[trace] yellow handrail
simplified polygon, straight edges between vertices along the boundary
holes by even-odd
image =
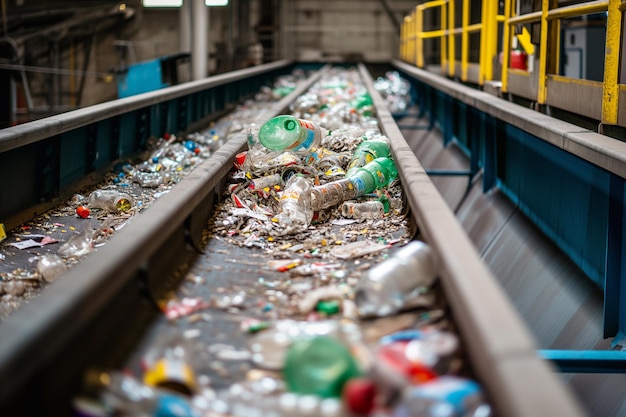
[[[470,5],[470,0],[463,0],[462,14],[461,49],[461,81],[467,81],[468,77],[469,46],[469,39]]]
[[[455,33],[451,28],[454,28],[455,20],[455,0],[448,0],[448,37],[447,41],[448,53],[448,75],[452,78],[455,74],[455,65],[456,59],[455,52],[456,54]]]
[[[548,19],[562,19],[584,15],[605,12],[608,10],[609,0],[597,0],[591,2],[562,7],[548,11]]]
[[[542,14],[541,10],[536,12],[528,13],[529,14],[520,15],[513,17],[511,17],[508,21],[510,25],[517,25],[524,24],[533,23],[541,21]]]
[[[622,26],[622,13],[620,9],[621,0],[609,0],[607,21],[604,74],[602,113],[602,123],[612,125],[617,124],[619,109],[619,88],[618,81],[620,62],[620,50]]]

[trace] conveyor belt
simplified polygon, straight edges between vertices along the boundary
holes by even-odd
[[[202,243],[202,231],[221,196],[226,175],[231,168],[234,157],[246,144],[245,136],[240,135],[233,138],[187,178],[111,238],[107,244],[75,267],[61,280],[47,288],[35,301],[21,309],[0,325],[0,385],[8,388],[0,393],[0,402],[11,415],[41,414],[43,410],[67,410],[69,395],[77,391],[80,377],[88,366],[113,366],[133,362],[128,356],[139,344],[146,346],[165,328],[171,327],[153,306],[163,295],[175,287],[183,295],[191,286],[197,289],[196,276],[207,276],[210,281],[202,290],[206,296],[234,286],[245,288],[255,281],[262,262],[258,251],[226,245],[218,234],[205,235]],[[414,224],[434,250],[444,293],[465,344],[470,367],[485,388],[487,395],[499,416],[583,415],[575,401],[535,353],[535,344],[511,308],[467,237],[413,154],[378,95],[371,87],[372,81],[363,65],[360,72],[373,98],[382,130],[391,140],[393,153]],[[221,342],[239,349],[244,342],[236,314],[211,310],[212,319],[201,323],[203,337],[209,343]],[[249,368],[235,361],[224,367],[209,363],[206,369],[216,386],[225,386],[242,376]],[[275,107],[278,114],[293,99],[299,90]],[[185,248],[186,243],[206,252],[201,257]],[[256,288],[247,295],[252,300],[260,299],[261,288]],[[182,328],[198,328],[198,323],[182,322]],[[111,113],[117,113],[123,108],[112,104]],[[279,274],[267,274],[266,280],[274,280]],[[396,232],[404,236],[408,230],[400,228]],[[47,133],[39,132],[34,135],[43,139]],[[181,288],[177,286],[181,278],[186,278]]]

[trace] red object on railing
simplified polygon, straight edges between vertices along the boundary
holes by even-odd
[[[509,68],[515,69],[528,70],[527,61],[529,56],[524,51],[516,50],[512,50],[510,53],[510,63]]]

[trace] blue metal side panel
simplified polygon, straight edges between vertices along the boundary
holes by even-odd
[[[86,166],[87,144],[85,140],[86,132],[86,128],[82,128],[64,133],[61,137],[59,185],[61,189],[72,184],[83,177],[87,171]]]
[[[161,125],[162,125],[160,116],[161,106],[160,104],[155,104],[150,107],[150,136],[161,137],[163,133]]]
[[[166,119],[167,121],[165,131],[172,133],[177,133],[178,129],[178,100],[174,99],[167,102],[167,108]]]
[[[99,170],[103,169],[109,165],[111,160],[115,159],[112,151],[111,142],[111,138],[113,134],[112,119],[107,119],[99,122],[97,130],[96,151],[97,157],[95,163],[95,170]]]
[[[611,175],[608,217],[607,249],[606,260],[606,275],[604,291],[604,338],[615,336],[614,343],[623,344],[623,339],[626,334],[626,283],[622,283],[626,276],[626,245],[623,244],[626,240],[625,216],[626,200],[626,185],[624,179],[615,175]]]
[[[498,134],[497,138],[498,174],[499,185],[529,218],[539,227],[600,287],[604,287],[609,184],[610,178],[609,173],[587,162],[512,126],[506,125],[504,135]]]
[[[137,150],[136,146],[137,136],[137,127],[136,112],[129,112],[121,115],[120,119],[119,140],[118,148],[120,157],[125,157],[133,154]]]
[[[468,106],[464,103],[460,102],[456,102],[457,107],[455,124],[454,127],[454,137],[465,152],[469,157],[469,151],[468,128]]]
[[[37,148],[37,144],[32,144],[24,147],[17,148],[8,152],[0,153],[0,218],[2,221],[22,208],[32,206],[36,201],[37,195],[34,195],[33,190],[39,191],[40,186],[36,183],[41,179],[41,171],[49,168],[38,164]],[[20,173],[19,181],[14,180],[16,173]]]

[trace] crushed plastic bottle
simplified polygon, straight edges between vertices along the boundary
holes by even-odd
[[[393,161],[389,158],[377,158],[362,167],[357,169],[351,173],[348,177],[354,184],[357,191],[357,197],[370,193],[377,189],[387,187],[390,183],[394,181],[397,176],[397,169]]]
[[[72,237],[58,249],[57,254],[64,257],[81,257],[91,253],[94,249],[93,241],[94,231],[91,227],[87,227],[79,234]]]
[[[280,212],[278,216],[279,223],[285,228],[285,233],[294,233],[306,230],[313,217],[313,211],[311,205],[311,185],[305,178],[299,175],[293,175],[287,182],[280,198]]]
[[[349,179],[344,179],[313,187],[311,191],[311,205],[313,210],[317,211],[332,207],[342,203],[344,201],[354,199],[357,195],[357,189],[354,185],[353,181]]]
[[[383,217],[385,213],[385,208],[382,202],[377,200],[375,201],[368,201],[360,203],[354,202],[344,202],[341,207],[341,212],[343,217],[352,218],[358,220],[371,219],[375,219]]]
[[[437,272],[430,246],[421,241],[412,241],[398,251],[389,259],[371,268],[359,282],[355,290],[355,300],[359,314],[363,316],[386,316],[396,313],[406,306],[412,299],[417,297],[427,289],[431,287],[437,277]]]
[[[61,276],[66,273],[68,269],[64,262],[62,258],[57,255],[53,254],[46,254],[39,257],[36,267],[37,271],[44,281],[50,283],[54,281]]]
[[[364,166],[377,158],[390,157],[390,152],[389,143],[387,139],[383,137],[378,137],[378,138],[367,140],[358,145],[348,166],[348,176],[356,169]]]
[[[160,186],[164,181],[164,176],[157,172],[138,172],[133,175],[133,181],[137,183],[142,187],[149,188],[156,188]]]
[[[271,150],[278,151],[308,152],[318,147],[321,141],[323,134],[322,129],[315,123],[288,115],[282,115],[269,120],[260,128],[258,136],[261,144]]]
[[[114,190],[96,190],[89,195],[88,200],[89,205],[93,208],[100,208],[112,212],[125,212],[130,210],[133,205],[133,199],[128,194],[119,192]]]

